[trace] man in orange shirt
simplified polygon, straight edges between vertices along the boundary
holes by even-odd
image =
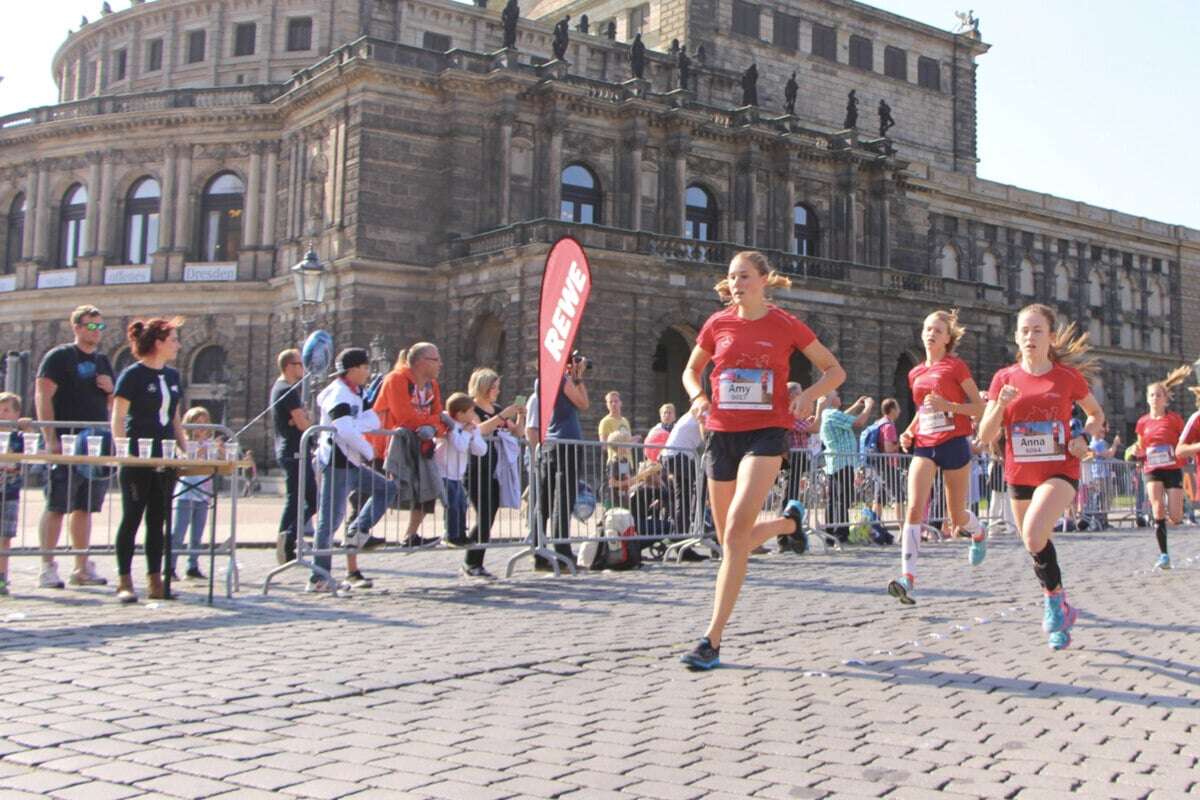
[[[447,430],[442,418],[443,405],[438,378],[442,363],[437,347],[429,342],[419,342],[408,349],[406,358],[398,360],[393,370],[384,377],[373,407],[383,428],[392,429],[404,428],[413,431],[422,441],[422,454],[427,449],[432,458],[435,437],[444,435]],[[404,547],[419,547],[436,543],[437,537],[423,538],[418,533],[425,516],[435,510],[436,500],[413,505],[403,543]],[[375,450],[376,458],[381,461],[385,458],[390,436],[369,436]]]

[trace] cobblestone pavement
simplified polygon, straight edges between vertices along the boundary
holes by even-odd
[[[139,797],[576,798],[1065,797],[1200,797],[1200,623],[1194,599],[1200,582],[1200,535],[1191,529],[1173,532],[1176,571],[1150,573],[1156,550],[1149,530],[1062,535],[1058,547],[1067,585],[1082,611],[1072,650],[1050,653],[1040,630],[1040,597],[1028,558],[1011,538],[994,542],[986,564],[971,571],[961,542],[930,546],[922,553],[918,606],[902,609],[882,589],[898,565],[895,547],[822,555],[757,557],[723,648],[724,669],[690,674],[675,659],[702,634],[711,599],[714,564],[653,565],[638,572],[555,579],[520,570],[513,579],[478,585],[456,577],[457,552],[363,557],[377,588],[343,599],[302,594],[303,575],[292,572],[265,598],[255,591],[273,556],[266,550],[242,551],[243,592],[209,609],[189,585],[178,602],[118,607],[108,590],[35,591],[32,560],[14,564],[13,597],[0,600],[0,709],[0,797],[111,798]],[[487,559],[498,572],[507,550]]]

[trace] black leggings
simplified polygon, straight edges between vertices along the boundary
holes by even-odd
[[[118,573],[121,577],[130,576],[134,554],[136,534],[144,515],[146,523],[145,550],[148,574],[161,574],[164,548],[164,531],[168,507],[172,500],[173,489],[176,477],[173,471],[162,471],[141,467],[122,467],[119,472],[119,482],[122,494],[122,518],[116,535],[116,546]]]
[[[467,567],[483,566],[486,549],[474,545],[485,545],[489,542],[491,530],[499,509],[500,497],[500,485],[498,479],[493,476],[484,476],[482,480],[472,480],[468,485],[470,501],[476,512],[476,523],[467,534],[469,546],[464,559]]]

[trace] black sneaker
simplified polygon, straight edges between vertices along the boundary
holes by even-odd
[[[189,567],[185,574],[188,579],[200,580],[204,580],[206,577],[198,567]],[[178,579],[173,576],[172,579],[173,581]]]
[[[486,569],[482,565],[469,567],[464,564],[461,568],[462,574],[466,577],[483,579],[488,580],[494,580],[495,576]]]
[[[442,540],[438,537],[425,538],[415,534],[403,540],[402,546],[408,548],[421,548],[435,545]]]
[[[708,557],[699,553],[693,548],[683,549],[680,555],[680,561],[687,562],[700,562],[707,561]]]
[[[701,639],[700,643],[690,652],[681,657],[681,661],[694,671],[701,670],[710,670],[719,666],[719,648],[714,648],[709,639],[706,637]]]
[[[368,589],[373,587],[373,581],[363,575],[361,571],[357,570],[347,573],[347,583],[354,589]]]

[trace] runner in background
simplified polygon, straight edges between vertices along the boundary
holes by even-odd
[[[979,439],[988,444],[1006,432],[1005,469],[1015,519],[1023,541],[1034,562],[1034,571],[1044,591],[1043,629],[1049,636],[1049,646],[1056,650],[1068,647],[1077,612],[1067,601],[1052,535],[1055,523],[1071,505],[1080,480],[1080,459],[1089,451],[1085,436],[1070,437],[1072,409],[1077,403],[1087,416],[1084,430],[1095,436],[1103,430],[1104,412],[1090,391],[1087,378],[1099,368],[1095,359],[1089,356],[1088,334],[1077,335],[1075,325],[1058,327],[1055,312],[1043,304],[1032,304],[1020,310],[1015,337],[1019,352],[1018,362],[995,373],[988,394],[990,398],[979,427]]]
[[[1184,433],[1184,421],[1178,413],[1167,410],[1172,389],[1185,381],[1190,373],[1190,366],[1184,365],[1172,371],[1164,380],[1150,384],[1145,391],[1150,412],[1138,419],[1136,427],[1138,449],[1144,458],[1143,471],[1151,506],[1156,538],[1160,553],[1154,569],[1171,569],[1168,547],[1167,521],[1179,526],[1183,517],[1183,503],[1182,462],[1175,451]]]
[[[781,469],[793,420],[810,416],[816,399],[840,386],[846,377],[843,368],[803,322],[767,301],[767,289],[790,287],[790,281],[772,270],[764,254],[748,250],[734,255],[726,277],[714,287],[728,307],[712,315],[702,328],[681,379],[691,401],[691,413],[703,420],[709,432],[704,461],[716,532],[724,554],[718,574],[711,621],[704,639],[681,660],[695,670],[717,667],[723,633],[743,583],[750,552],[774,536],[802,533],[801,506],[789,501],[782,519],[756,522],[763,504]],[[792,353],[799,349],[823,377],[790,400],[787,385]],[[713,362],[711,399],[706,395],[702,375],[709,362]]]
[[[901,532],[901,576],[888,584],[888,592],[903,604],[912,605],[924,510],[939,469],[945,486],[946,511],[953,526],[970,535],[969,563],[976,567],[986,557],[986,535],[976,516],[968,509],[971,455],[972,419],[982,413],[984,405],[968,366],[953,353],[967,330],[959,323],[957,311],[937,310],[928,315],[923,322],[922,337],[926,353],[925,361],[909,371],[908,381],[918,412],[900,438],[901,448],[914,454],[908,476],[908,503],[904,527]]]
[[[1196,504],[1200,504],[1200,475],[1200,445],[1200,385],[1189,387],[1189,391],[1193,393],[1197,410],[1189,418],[1180,437],[1176,451],[1177,456],[1186,462],[1191,462],[1192,494],[1191,498],[1194,514]]]

